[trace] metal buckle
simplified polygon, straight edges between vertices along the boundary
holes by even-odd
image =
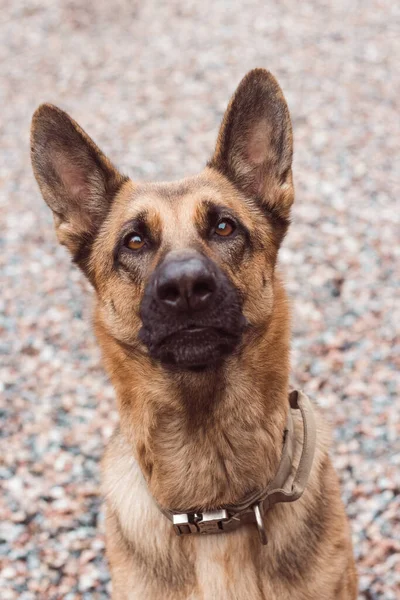
[[[198,533],[197,527],[193,520],[190,519],[196,516],[192,514],[188,514],[182,513],[184,514],[174,514],[172,518],[174,528],[175,532],[178,536],[185,534]]]
[[[174,514],[172,519],[175,532],[178,536],[188,534],[207,534],[220,533],[224,531],[224,523],[229,522],[229,516],[227,510],[224,509],[220,510],[201,513],[192,513]]]
[[[260,503],[253,506],[253,509],[255,517],[260,540],[263,545],[267,545],[268,541],[264,524],[263,517],[260,507]]]
[[[228,512],[224,509],[221,510],[206,512],[199,515],[200,519],[197,523],[199,529],[199,533],[206,534],[218,533],[224,531],[223,526],[224,522],[228,521],[229,517]]]

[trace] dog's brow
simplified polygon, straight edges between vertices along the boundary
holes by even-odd
[[[143,209],[123,224],[121,228],[120,233],[128,233],[136,227],[142,229],[150,230],[154,234],[158,232],[161,226],[161,222],[160,215],[155,211],[151,210]]]
[[[202,229],[208,229],[211,224],[211,222],[215,220],[224,210],[227,211],[227,209],[223,207],[216,204],[207,198],[208,199],[204,199],[197,205],[195,213],[195,219],[198,225]]]
[[[230,207],[216,203],[208,198],[206,198],[199,203],[198,208],[201,212],[207,216],[210,215],[219,215],[223,213],[230,213],[235,216],[235,212]]]
[[[136,215],[131,218],[123,224],[120,230],[120,236],[128,233],[136,228],[142,228],[147,226],[148,218],[148,210],[143,210]]]

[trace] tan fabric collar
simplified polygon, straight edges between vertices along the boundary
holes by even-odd
[[[256,523],[262,545],[268,543],[263,518],[266,512],[275,504],[283,502],[294,502],[302,495],[307,484],[312,467],[314,458],[316,441],[316,427],[313,407],[307,396],[302,391],[292,391],[289,395],[289,401],[291,409],[300,411],[303,424],[303,435],[301,456],[296,472],[292,479],[293,456],[295,443],[302,443],[295,439],[292,414],[289,409],[287,425],[285,430],[282,454],[279,466],[276,475],[265,490],[260,493],[254,493],[239,503],[203,513],[199,512],[177,513],[159,506],[162,513],[172,522],[177,535],[222,533],[232,531],[245,524]]]

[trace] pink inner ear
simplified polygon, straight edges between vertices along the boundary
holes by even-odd
[[[247,149],[247,158],[250,164],[254,166],[258,166],[265,162],[268,159],[270,143],[271,129],[270,125],[266,119],[262,119],[252,126],[252,128],[249,134]]]
[[[83,170],[78,164],[74,164],[71,158],[60,152],[56,152],[54,156],[55,167],[61,179],[67,193],[72,198],[83,198],[88,196],[89,192],[89,184]]]

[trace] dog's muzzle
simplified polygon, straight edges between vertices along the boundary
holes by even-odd
[[[206,366],[217,361],[222,357],[232,352],[240,341],[246,322],[241,309],[241,300],[237,291],[228,278],[216,264],[198,252],[171,252],[154,271],[147,285],[142,302],[140,312],[143,326],[140,332],[140,339],[147,346],[150,356],[164,363],[183,368]]]

